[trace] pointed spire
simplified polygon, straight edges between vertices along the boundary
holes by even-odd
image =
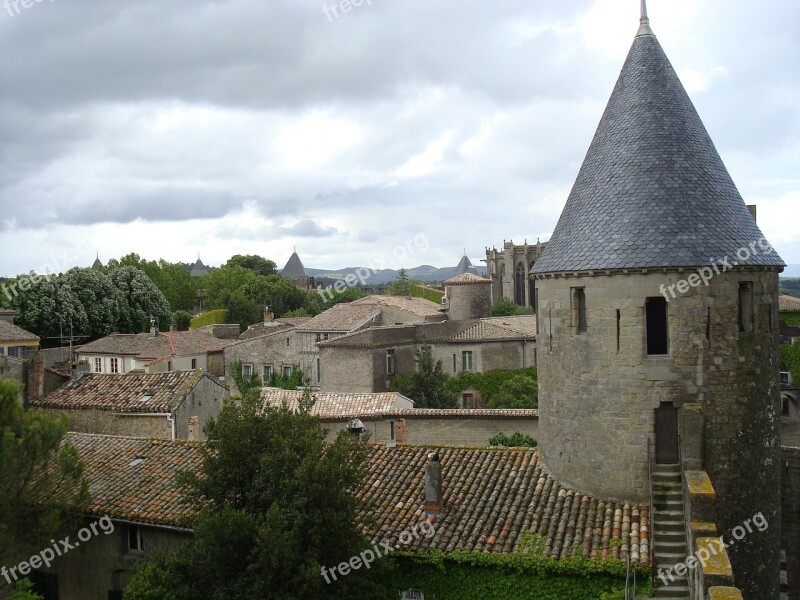
[[[649,19],[647,13],[646,0],[641,0],[641,7],[640,26],[636,36],[647,35],[655,35],[649,25]]]

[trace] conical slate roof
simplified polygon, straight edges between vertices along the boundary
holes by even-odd
[[[282,277],[308,277],[303,264],[295,250],[281,272]]]
[[[189,274],[194,277],[201,277],[207,275],[211,270],[203,264],[199,256],[196,262],[193,266]]]
[[[747,209],[695,109],[655,36],[643,20],[554,232],[541,257],[530,271],[534,273],[671,266],[695,267],[728,258],[747,265],[784,265],[776,252],[767,253],[760,248],[745,261],[736,258],[737,251],[764,237]]]
[[[464,254],[457,266],[455,271],[454,276],[457,276],[465,273],[470,272],[470,268],[473,266],[471,262],[468,257]]]

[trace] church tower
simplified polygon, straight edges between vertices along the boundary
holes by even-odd
[[[780,536],[779,403],[777,317],[778,274],[784,266],[755,223],[688,96],[649,25],[644,7],[639,29],[550,241],[531,270],[536,281],[539,366],[540,455],[545,465],[560,481],[585,493],[621,499],[644,500],[648,497],[648,460],[707,470],[717,493],[717,518],[723,534],[760,512],[768,520],[769,528],[728,548],[738,585],[749,599],[778,597]]]

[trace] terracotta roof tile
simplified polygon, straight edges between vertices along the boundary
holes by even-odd
[[[359,305],[352,303],[339,303],[298,327],[299,330],[308,331],[326,331],[349,332],[361,327],[371,320],[379,321],[381,313],[380,307],[373,305]]]
[[[272,325],[266,325],[263,323],[259,323],[251,326],[239,335],[238,341],[249,340],[284,332],[295,329],[294,325],[287,323],[282,323],[276,322]]]
[[[182,490],[175,481],[176,472],[183,470],[197,470],[201,467],[200,443],[180,440],[162,440],[76,433],[70,432],[65,437],[65,441],[76,447],[85,465],[85,475],[89,483],[89,489],[92,499],[88,512],[94,515],[145,523],[165,525],[180,525],[183,520],[195,514],[196,509],[183,499]],[[134,459],[142,459],[137,465]]]
[[[780,294],[778,300],[779,312],[785,312],[800,311],[800,298],[784,294]]]
[[[386,306],[402,310],[421,317],[442,316],[441,310],[441,305],[424,298],[405,296],[371,295],[354,301],[350,304],[359,305],[373,305]]]
[[[382,415],[413,407],[413,401],[397,392],[375,393],[329,393],[313,392],[316,401],[312,409],[311,414],[324,420],[345,419]],[[300,390],[285,390],[277,388],[265,387],[262,391],[261,398],[263,406],[279,406],[285,401],[290,409],[297,410],[299,401],[304,393]]]
[[[113,334],[86,344],[77,349],[78,353],[87,354],[105,354],[128,355],[141,359],[149,359],[162,358],[168,356],[186,356],[220,350],[231,341],[221,339],[195,331],[160,332],[155,337],[149,333],[135,334]]]
[[[469,272],[467,272],[451,278],[443,282],[444,287],[445,286],[480,284],[478,283],[487,284],[491,284],[491,280],[487,278],[481,277]]]
[[[542,467],[536,449],[437,448],[443,471],[443,507],[440,514],[429,518],[424,513],[424,469],[430,448],[421,446],[398,446],[394,448],[372,444],[368,461],[368,473],[356,497],[366,502],[358,516],[369,539],[397,544],[399,536],[424,519],[434,523],[435,536],[414,538],[406,548],[411,551],[470,551],[496,554],[533,551],[523,543],[537,535],[541,553],[557,559],[572,556],[581,551],[591,558],[621,558],[630,551],[633,563],[650,564],[650,526],[648,505],[607,501],[578,493],[560,485]],[[173,475],[180,469],[197,470],[201,467],[200,442],[172,441],[70,433],[64,440],[75,445],[86,466],[92,499],[91,514],[171,526],[196,513],[196,508],[185,503]]]
[[[26,342],[35,341],[40,341],[39,337],[7,321],[0,319],[0,341],[8,341],[13,342],[22,341]]]
[[[518,339],[522,337],[534,338],[536,334],[536,315],[526,315],[524,316],[498,317],[481,319],[448,339],[452,341],[494,341]]]
[[[206,376],[201,370],[193,371],[176,371],[164,373],[148,373],[133,371],[126,374],[104,374],[94,373],[88,374],[59,388],[43,399],[33,402],[36,407],[67,410],[72,409],[88,409],[124,412],[170,412],[189,394],[201,377]],[[150,400],[142,401],[145,396],[150,396]]]

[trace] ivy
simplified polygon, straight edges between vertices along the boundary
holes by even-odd
[[[216,309],[201,314],[192,319],[190,324],[192,328],[197,328],[214,324],[223,324],[227,322],[227,309]]]
[[[800,381],[800,344],[795,344],[787,345],[785,344],[780,346],[781,370],[787,369],[791,372],[792,380],[795,384]]]
[[[502,598],[506,600],[596,600],[604,594],[614,594],[624,587],[626,570],[623,562],[612,559],[589,559],[582,555],[559,560],[536,553],[543,545],[543,540],[538,535],[524,535],[520,545],[525,551],[512,554],[494,554],[460,551],[444,554],[437,551],[428,553],[400,552],[394,554],[398,568],[392,576],[392,584],[396,590],[412,588],[419,589],[439,600],[483,600],[487,598]],[[652,584],[650,568],[636,567],[637,593],[652,593]]]

